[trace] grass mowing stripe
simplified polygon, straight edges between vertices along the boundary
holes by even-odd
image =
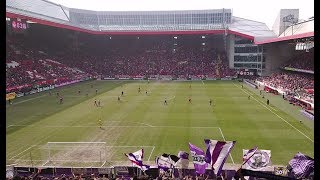
[[[286,164],[298,150],[312,156],[314,152],[312,143],[294,129],[287,124],[279,122],[279,118],[272,113],[263,106],[254,100],[247,100],[248,95],[234,86],[233,81],[177,82],[149,82],[131,81],[131,83],[117,87],[113,84],[120,82],[94,82],[78,85],[72,85],[59,92],[66,97],[66,105],[60,106],[56,101],[56,97],[49,96],[7,108],[7,131],[6,156],[7,164],[16,163],[20,165],[30,164],[29,152],[33,155],[31,159],[44,160],[33,165],[40,165],[46,162],[47,158],[42,150],[34,147],[28,150],[29,146],[37,143],[42,148],[48,141],[57,142],[77,142],[102,141],[111,146],[134,146],[138,144],[144,144],[151,147],[145,148],[146,160],[152,156],[164,153],[176,154],[180,150],[188,150],[188,141],[205,148],[202,140],[206,138],[220,140],[237,140],[236,144],[232,151],[232,159],[228,157],[227,164],[242,163],[242,149],[250,148],[255,145],[263,148],[272,150],[272,161],[276,164]],[[128,161],[122,153],[134,152],[138,148],[132,147],[119,147],[108,150],[108,161],[103,167]],[[296,118],[280,109],[287,106],[292,108],[292,106],[282,102],[279,110],[278,101],[271,100],[275,103],[279,115],[308,136],[313,137],[313,133],[303,129],[303,125],[293,122]],[[89,150],[83,147],[76,151],[70,150],[70,157],[81,157]],[[101,101],[104,107],[96,108],[93,104],[94,98]],[[251,91],[245,88],[246,93],[256,92],[254,98],[263,103],[259,96],[259,91]],[[116,98],[120,93],[124,90],[123,102],[118,102]],[[89,164],[81,163],[81,158],[77,158],[76,166],[86,166]],[[175,97],[167,106],[163,104],[165,98],[169,99]],[[100,130],[98,121],[101,116],[104,127]],[[213,99],[216,106],[209,106],[209,99]],[[16,161],[8,159],[22,152],[23,153],[12,159],[21,159]],[[86,91],[93,96],[85,98]],[[83,96],[83,98],[71,98],[76,95]],[[192,105],[188,101],[188,97],[192,97]],[[94,94],[96,87],[99,91],[98,95]],[[31,98],[43,95],[39,93]],[[142,93],[138,93],[139,85]],[[62,107],[64,111],[56,111]],[[60,158],[65,154],[61,151]],[[72,107],[65,106],[74,103]],[[19,121],[28,118],[23,123]],[[148,89],[148,96],[144,91]],[[188,88],[191,83],[193,88]],[[80,89],[82,94],[77,94]],[[62,162],[58,164],[68,165]],[[112,90],[106,92],[107,88]],[[94,88],[90,87],[91,83]],[[98,165],[100,167],[103,162]]]
[[[267,109],[272,113],[285,122],[300,133],[301,134],[311,141],[312,142],[314,143],[314,140],[313,140],[302,132],[287,121],[276,113],[274,112],[270,109],[255,98],[253,96],[253,99]],[[234,85],[240,89],[247,94],[251,95],[245,91],[235,84]]]
[[[61,127],[62,129],[57,130],[50,132],[52,133],[46,134],[49,136],[43,135],[45,136],[37,136],[37,138],[32,138],[35,140],[40,144],[44,142],[44,141],[53,137],[53,135],[60,134],[57,132],[61,132],[58,130],[63,130],[67,127]],[[78,90],[79,86],[83,88],[83,86],[88,85],[93,82],[84,82],[86,83],[82,83],[65,87],[55,89],[57,92],[57,90],[62,91],[66,91],[70,93],[70,90],[76,89],[77,87],[77,90],[73,90],[76,91]],[[16,128],[10,128],[12,127],[11,125],[9,129],[9,134],[14,133],[12,132],[16,131],[20,129],[15,129],[24,126],[13,126],[16,127]],[[121,84],[126,82],[119,82],[121,83],[113,82],[112,82],[110,86],[106,87],[108,90],[115,88],[113,84]],[[15,150],[10,150],[10,153],[7,153],[7,157],[10,154],[14,153],[18,150],[24,147],[23,145],[18,148],[15,148]],[[76,106],[73,102],[70,107],[68,106],[67,108],[70,108]],[[61,110],[57,112],[61,112],[66,109],[61,109]],[[7,132],[7,139],[8,137],[8,130]],[[13,143],[16,141],[9,141]],[[33,116],[32,114],[31,112],[31,116]],[[7,141],[7,145],[8,147],[8,143]],[[101,87],[99,86],[98,86],[99,88]],[[101,90],[100,93],[102,93]],[[16,113],[15,110],[14,113]],[[12,131],[11,129],[12,129],[14,130]],[[8,116],[7,119],[8,121]],[[105,82],[104,84],[106,84]],[[116,87],[118,87],[117,85]],[[30,103],[29,101],[28,103]],[[16,108],[15,106],[14,108]],[[12,110],[14,110],[13,108]],[[57,113],[56,111],[55,113]],[[71,88],[73,89],[70,89]],[[50,134],[52,135],[49,135]]]

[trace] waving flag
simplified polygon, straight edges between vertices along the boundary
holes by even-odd
[[[190,143],[189,144],[190,151],[193,161],[196,172],[200,174],[204,174],[207,166],[208,165],[206,161],[205,160],[205,154],[203,150],[196,146]]]
[[[216,175],[219,176],[221,172],[223,166],[229,154],[235,143],[235,141],[220,141],[214,140],[206,139],[204,140],[207,147],[206,155],[205,159],[207,163],[210,163],[213,170]]]
[[[243,157],[243,161],[242,165],[244,165],[255,153],[258,149],[258,147],[255,147],[249,150],[245,153],[244,153]],[[243,151],[245,151],[244,148]]]
[[[178,162],[178,165],[180,165],[175,167],[180,167],[184,169],[187,169],[189,164],[189,153],[188,153],[184,151],[179,151],[178,156],[180,158]]]
[[[314,170],[314,159],[310,157],[299,152],[294,156],[294,158],[289,161],[289,165],[288,170],[294,174],[298,179],[305,178],[307,178]]]
[[[174,168],[177,164],[180,158],[174,155],[172,155],[164,153],[165,154],[163,154],[159,157],[157,157],[155,161],[156,161],[156,163],[160,169],[162,169],[166,171],[169,169]]]
[[[189,154],[187,152],[183,151],[179,151],[178,156],[180,159],[189,159]]]
[[[144,150],[142,149],[139,150],[133,153],[125,154],[133,164],[135,166],[139,168],[143,171],[147,170],[151,167],[147,165],[144,165],[142,161],[144,154]]]
[[[264,150],[258,149],[260,150],[256,150],[252,156],[248,159],[246,161],[243,165],[243,169],[245,169],[257,171],[263,171],[267,169],[271,164],[271,150]],[[243,155],[245,155],[251,150],[243,150]],[[250,155],[252,153],[251,151]]]

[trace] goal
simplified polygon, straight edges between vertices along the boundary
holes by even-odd
[[[106,152],[106,142],[48,142],[43,148],[43,155],[45,160],[46,160],[43,166],[79,166],[77,167],[86,166],[103,166],[106,162],[107,157]]]

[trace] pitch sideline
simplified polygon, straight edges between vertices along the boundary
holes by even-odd
[[[224,136],[220,127],[218,128],[222,136],[224,141],[226,141],[225,137]],[[230,153],[230,157],[233,164],[235,164],[235,163],[232,156],[231,151]]]
[[[255,98],[253,96],[252,98],[268,110],[279,118],[283,121],[285,122],[300,133],[308,139],[313,143],[314,143],[314,140],[313,140],[302,132],[287,121],[276,113],[263,104]],[[245,91],[235,84],[233,82],[234,86],[235,86],[240,89],[245,93],[249,95],[251,95]]]

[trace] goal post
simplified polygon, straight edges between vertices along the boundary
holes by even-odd
[[[106,163],[107,158],[106,147],[106,142],[48,142],[43,148],[46,161],[43,165],[66,166],[86,165],[91,166],[100,166]]]

